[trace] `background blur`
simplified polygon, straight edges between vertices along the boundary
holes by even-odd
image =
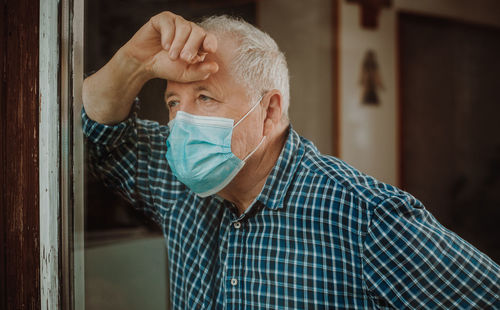
[[[441,223],[499,262],[500,250],[498,222],[500,218],[500,123],[497,119],[500,114],[500,10],[500,0],[490,0],[225,0],[205,1],[199,0],[85,0],[85,71],[89,73],[102,67],[122,45],[152,16],[164,10],[169,10],[191,20],[214,14],[227,14],[239,16],[269,33],[277,42],[286,55],[291,74],[291,94],[290,117],[295,130],[315,143],[322,152],[338,157],[364,172],[408,191],[421,200]],[[87,174],[86,201],[86,253],[85,257],[86,307],[90,309],[166,309],[168,304],[168,270],[165,245],[160,231],[116,195],[102,187],[99,181]],[[168,115],[162,98],[166,81],[152,80],[144,87],[139,96],[141,100],[140,117],[168,123]]]

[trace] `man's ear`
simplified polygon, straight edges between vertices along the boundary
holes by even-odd
[[[264,110],[264,119],[263,136],[270,136],[276,128],[278,128],[281,124],[282,119],[283,103],[283,98],[281,92],[275,89],[267,92],[262,101]]]

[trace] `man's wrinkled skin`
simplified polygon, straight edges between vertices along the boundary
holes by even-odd
[[[83,90],[83,102],[87,115],[96,122],[111,125],[121,122],[128,117],[134,99],[147,81],[154,78],[168,79],[165,100],[171,120],[179,110],[192,114],[230,118],[237,122],[255,103],[250,100],[246,85],[233,76],[231,64],[238,43],[234,37],[226,35],[219,37],[207,32],[199,26],[170,12],[163,12],[151,18],[113,57],[105,66],[84,81]],[[218,195],[234,203],[241,214],[248,208],[260,192],[280,153],[286,139],[288,121],[282,117],[284,104],[282,94],[276,89],[262,91],[263,96],[258,107],[239,125],[234,130],[232,141],[232,151],[241,160],[256,147],[265,135],[265,140],[230,184],[220,191]],[[249,94],[258,98],[262,94]]]

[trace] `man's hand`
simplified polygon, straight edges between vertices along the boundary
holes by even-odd
[[[113,57],[105,66],[84,81],[82,92],[83,102],[87,115],[92,119],[103,124],[112,124],[120,122],[128,116],[133,100],[147,81],[153,78],[161,78],[178,82],[189,82],[206,79],[212,74],[218,71],[218,65],[213,61],[206,61],[205,56],[209,53],[215,53],[217,48],[217,41],[216,37],[195,24],[186,20],[181,17],[170,12],[163,12],[151,18]]]
[[[187,82],[205,79],[212,73],[215,73],[218,69],[216,62],[204,62],[207,53],[215,53],[217,46],[217,39],[213,34],[207,33],[204,29],[193,23],[188,21],[181,17],[170,12],[163,12],[151,18],[132,38],[123,48],[126,54],[140,63],[144,64],[146,69],[155,77],[181,82]]]

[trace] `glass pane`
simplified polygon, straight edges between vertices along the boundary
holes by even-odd
[[[106,181],[91,173],[92,159],[88,151],[86,155],[85,226],[85,309],[167,309],[169,304],[169,293],[167,251],[161,229],[157,224],[116,191],[106,185]],[[254,25],[257,18],[257,1],[191,1],[187,5],[185,1],[121,0],[100,1],[96,0],[86,0],[85,23],[85,72],[87,76],[98,70],[109,61],[116,51],[152,16],[164,10],[173,11],[189,20],[198,20],[204,16],[216,14],[227,14],[241,17]],[[138,96],[140,103],[137,118],[152,120],[164,125],[168,124],[168,113],[163,100],[166,82],[157,78],[146,83]]]
[[[361,248],[357,246],[332,247],[329,240],[352,241],[352,236],[366,235],[370,210],[357,211],[358,204],[344,201],[365,201],[365,192],[387,190],[387,196],[396,193],[392,189],[345,167],[341,161],[329,164],[318,159],[317,164],[331,169],[316,169],[323,171],[336,171],[353,185],[340,194],[321,194],[316,183],[299,184],[304,192],[282,193],[280,187],[272,194],[296,200],[295,208],[309,207],[305,200],[323,201],[332,198],[327,207],[340,207],[332,212],[307,209],[291,221],[288,213],[272,213],[266,218],[256,220],[261,226],[253,230],[254,239],[245,239],[237,234],[250,231],[240,219],[260,215],[264,205],[253,200],[249,214],[238,211],[230,200],[200,199],[175,177],[165,160],[166,140],[156,141],[168,132],[169,114],[164,99],[165,88],[174,86],[159,78],[147,82],[138,93],[130,117],[120,125],[108,127],[99,124],[88,126],[99,129],[87,140],[85,204],[85,309],[167,309],[171,306],[170,289],[174,300],[184,299],[184,288],[190,284],[186,308],[209,308],[230,295],[230,288],[239,285],[246,288],[260,281],[252,297],[273,299],[280,305],[290,302],[292,307],[300,302],[309,303],[353,298],[352,303],[372,302],[387,306],[388,302],[380,296],[366,296],[365,284],[357,273]],[[171,11],[191,21],[197,21],[206,16],[226,14],[240,17],[271,35],[286,56],[290,77],[290,107],[288,115],[296,132],[314,143],[322,154],[338,155],[338,127],[342,126],[342,159],[380,180],[397,185],[398,165],[398,102],[410,88],[398,89],[401,76],[396,61],[403,44],[415,43],[411,36],[402,41],[398,28],[406,24],[396,22],[398,11],[409,7],[379,4],[380,10],[367,11],[363,1],[318,0],[310,1],[268,0],[85,0],[85,73],[89,75],[101,69],[130,38],[153,16],[163,11]],[[491,182],[490,197],[498,186],[498,150],[489,149],[492,141],[483,141],[491,152],[491,168],[483,174],[485,182]],[[160,153],[162,163],[136,160],[131,153]],[[493,195],[481,217],[495,215],[498,199]],[[424,76],[435,73],[426,71],[443,62],[439,58],[434,66],[424,66],[419,62],[410,61]],[[289,236],[298,232],[302,234],[297,246],[289,246]],[[311,243],[309,254],[300,253],[303,239]],[[277,169],[273,181],[293,174]],[[322,219],[329,217],[340,226],[334,228]],[[274,237],[281,225],[287,227],[279,239]],[[233,301],[255,302],[251,299],[227,298]],[[319,286],[316,281],[323,271],[326,275]],[[330,280],[342,278],[345,282],[339,286]],[[348,275],[363,283],[355,287]],[[333,231],[350,235],[332,238]],[[284,300],[291,290],[297,299]],[[252,263],[254,277],[245,274]],[[333,265],[346,267],[334,272],[329,268]],[[275,216],[281,219],[269,224],[266,220]],[[308,223],[298,229],[290,223],[300,223]],[[309,226],[319,231],[318,235],[308,232]],[[206,97],[196,95],[196,105]],[[487,231],[479,224],[472,228]],[[489,120],[483,128],[493,128]],[[250,128],[243,136],[253,136]],[[359,215],[356,224],[348,222]],[[285,276],[280,271],[294,270]],[[459,179],[457,191],[464,186]],[[115,189],[118,182],[125,190]],[[232,271],[227,258],[233,259]],[[274,263],[274,269],[267,267],[270,261]],[[342,187],[334,180],[332,187]],[[247,176],[261,171],[254,169]],[[267,255],[260,255],[266,246]],[[297,156],[300,151],[287,153]],[[215,208],[199,209],[208,205]],[[218,116],[216,111],[208,116]],[[140,140],[128,138],[140,136]]]

